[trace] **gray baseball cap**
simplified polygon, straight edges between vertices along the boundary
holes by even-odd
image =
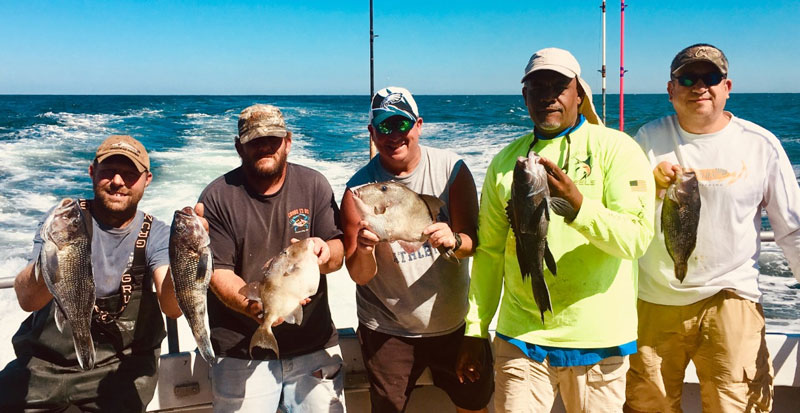
[[[269,136],[282,137],[286,137],[288,133],[282,113],[279,108],[272,105],[264,104],[255,104],[246,108],[240,113],[238,121],[238,133],[240,143],[244,144],[257,138]]]

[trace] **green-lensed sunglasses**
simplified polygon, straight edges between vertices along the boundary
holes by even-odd
[[[705,86],[709,87],[714,86],[720,83],[725,77],[724,75],[718,72],[712,72],[710,73],[701,74],[691,73],[685,73],[675,77],[678,81],[679,84],[685,87],[691,87],[695,85],[700,80],[702,80]]]
[[[406,133],[412,129],[414,125],[413,121],[407,118],[400,116],[396,116],[387,119],[379,123],[376,128],[379,133],[386,135],[391,134],[394,130],[398,131],[402,133]]]

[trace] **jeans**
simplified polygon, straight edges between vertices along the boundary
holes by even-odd
[[[261,412],[272,413],[278,411],[286,413],[337,412],[345,412],[343,370],[343,361],[339,345],[296,357],[274,360],[249,360],[227,357],[218,357],[210,371],[214,412]]]

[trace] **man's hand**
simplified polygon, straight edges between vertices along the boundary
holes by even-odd
[[[372,252],[375,246],[380,240],[377,234],[371,231],[368,227],[368,223],[365,221],[360,221],[357,239],[357,249],[361,250],[365,252]]]
[[[456,242],[454,234],[452,230],[448,224],[443,222],[436,222],[427,227],[423,230],[423,234],[428,235],[430,244],[433,248],[439,248],[440,246],[446,248],[454,248]]]
[[[199,217],[204,229],[205,229],[207,233],[209,231],[209,227],[208,222],[204,217],[204,204],[202,203],[197,203],[194,208],[195,213]]]
[[[551,198],[561,198],[568,202],[574,211],[573,217],[566,217],[570,220],[577,216],[582,204],[583,197],[575,184],[556,164],[545,158],[540,158],[539,162],[545,169],[547,173],[548,183]],[[559,213],[556,209],[553,211]]]
[[[466,379],[472,382],[476,382],[480,377],[480,372],[483,366],[481,360],[485,359],[484,349],[485,339],[476,337],[465,336],[462,341],[456,363],[456,374],[460,383],[464,383]]]
[[[324,265],[330,260],[331,256],[330,247],[325,241],[318,237],[310,237],[314,244],[314,253],[318,258],[318,265]],[[293,244],[300,241],[296,238],[291,238],[290,241]]]
[[[675,181],[677,173],[682,173],[681,165],[672,164],[667,161],[662,161],[654,168],[653,172],[656,185],[656,190],[658,198],[663,198],[666,188]]]

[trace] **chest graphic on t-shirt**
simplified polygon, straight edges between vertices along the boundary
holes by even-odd
[[[747,176],[748,171],[745,163],[742,161],[740,170],[729,170],[722,168],[710,168],[704,169],[686,168],[687,171],[692,171],[696,174],[698,181],[702,182],[705,186],[729,186],[741,179]]]
[[[294,233],[299,233],[308,232],[310,229],[310,210],[307,208],[298,208],[292,210],[288,212],[287,216],[291,227]]]

